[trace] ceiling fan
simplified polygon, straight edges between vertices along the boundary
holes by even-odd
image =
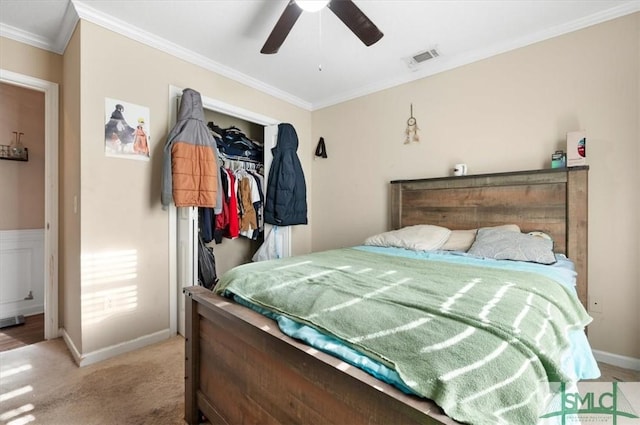
[[[369,18],[350,0],[290,0],[265,43],[261,50],[262,54],[272,54],[277,53],[295,23],[304,10],[312,12],[320,10],[326,6],[367,46],[374,44],[383,37],[383,34]]]

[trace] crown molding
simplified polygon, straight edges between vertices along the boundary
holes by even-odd
[[[60,54],[63,52],[56,51],[55,47],[48,38],[36,35],[12,26],[0,23],[0,36],[14,40],[31,46]]]
[[[83,19],[176,57],[216,73],[308,111],[312,111],[331,106],[421,79],[500,54],[614,19],[640,11],[640,1],[630,1],[616,7],[524,37],[497,44],[483,49],[448,58],[445,53],[435,61],[426,63],[423,68],[418,67],[401,76],[350,90],[339,95],[310,102],[205,57],[145,31],[137,30],[124,22],[98,11],[79,0],[71,0],[64,15],[61,27],[55,40],[48,39],[5,24],[0,24],[0,36],[8,38],[56,53],[63,54],[79,19]]]
[[[446,52],[433,61],[429,61],[422,69],[418,66],[404,75],[352,90],[336,96],[312,103],[312,111],[331,106],[394,87],[421,79],[503,53],[566,34],[640,11],[640,1],[631,1],[617,7],[576,20],[545,30],[530,35],[494,45],[487,48],[451,57],[446,57]]]
[[[34,34],[5,24],[0,23],[0,36],[8,38],[29,45],[59,54],[63,54],[74,30],[78,20],[78,16],[71,2],[67,6],[56,38],[52,39]]]
[[[69,2],[65,11],[58,34],[54,42],[54,47],[56,52],[61,54],[65,51],[77,24],[79,17],[73,4],[73,2]]]
[[[293,95],[240,72],[189,50],[172,42],[145,31],[137,30],[130,25],[109,15],[103,13],[89,6],[82,1],[72,0],[74,6],[79,18],[103,27],[134,40],[201,67],[248,86],[306,110],[311,110],[311,103]]]

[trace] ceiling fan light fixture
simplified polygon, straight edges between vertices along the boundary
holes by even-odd
[[[325,7],[329,2],[329,0],[295,0],[296,4],[305,11],[310,12],[315,12],[319,11]]]
[[[263,54],[276,54],[280,48],[299,17],[306,11],[319,11],[325,7],[335,14],[366,46],[370,46],[382,38],[383,34],[369,18],[350,0],[289,0],[284,11],[283,11],[266,41],[260,52]]]

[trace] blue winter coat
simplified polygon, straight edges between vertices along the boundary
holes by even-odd
[[[264,213],[264,219],[266,223],[282,226],[307,224],[306,184],[301,164],[297,156],[298,138],[294,128],[291,124],[283,123],[278,125],[278,133],[277,146],[272,149],[273,159],[268,176],[267,190]]]

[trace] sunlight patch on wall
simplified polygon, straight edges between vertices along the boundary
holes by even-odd
[[[123,250],[92,254],[86,254],[81,257],[82,292],[81,299],[83,324],[96,324],[110,317],[126,314],[136,310],[138,298],[137,285],[131,282],[137,278],[137,250]]]
[[[84,254],[81,258],[82,263],[81,267],[82,281],[83,288],[90,286],[135,279],[137,276],[137,250],[124,250],[94,254]]]

